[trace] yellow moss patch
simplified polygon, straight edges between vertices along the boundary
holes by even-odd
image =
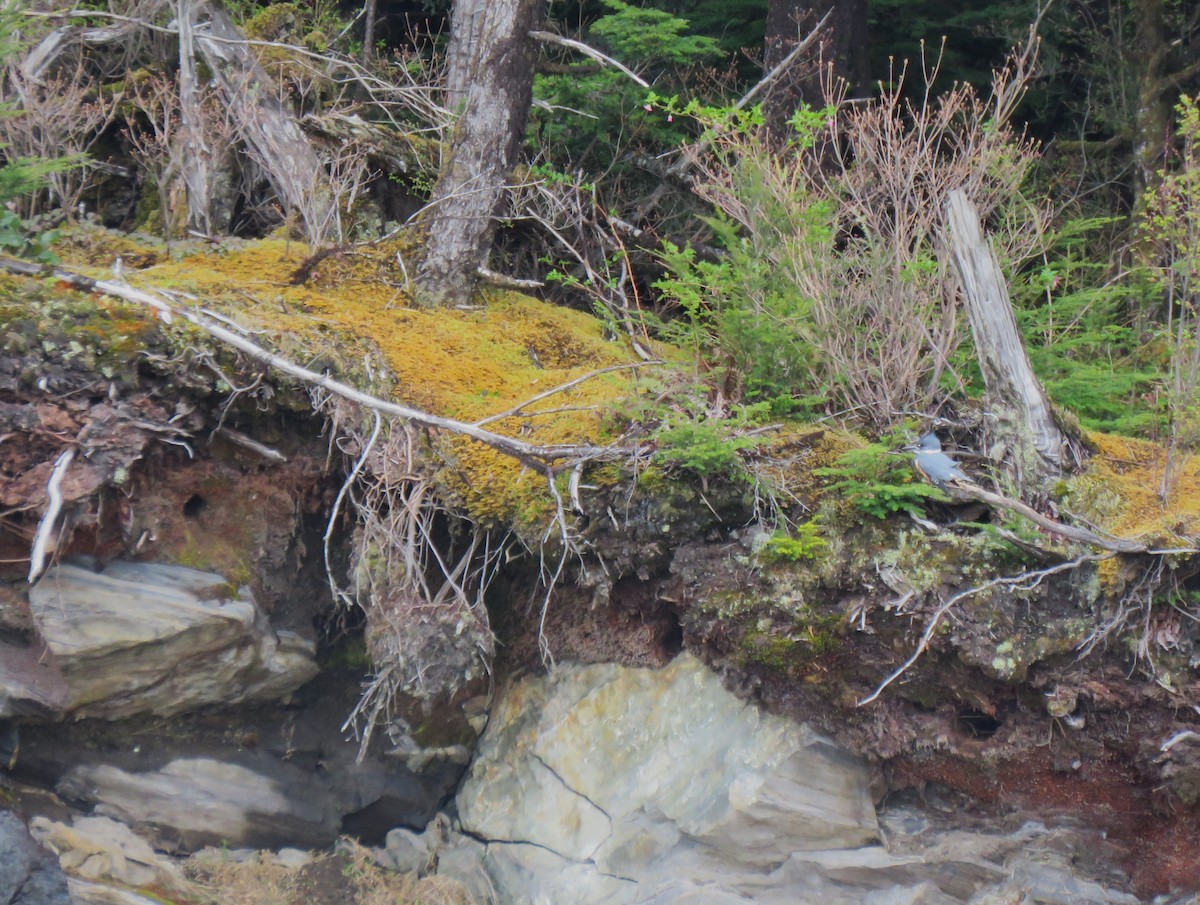
[[[96,277],[111,277],[114,263],[120,258],[124,272],[145,268],[166,259],[165,247],[153,239],[135,234],[123,234],[88,226],[81,226],[63,231],[62,236],[52,248],[62,259],[65,265],[77,269],[90,268],[90,274]]]
[[[605,340],[601,323],[590,315],[565,309],[514,292],[484,291],[477,309],[413,309],[400,289],[404,276],[396,255],[410,252],[400,243],[330,256],[312,265],[306,284],[293,285],[294,276],[308,258],[308,248],[300,243],[269,239],[191,255],[180,260],[161,263],[129,276],[131,284],[185,291],[257,334],[257,341],[304,365],[331,367],[340,378],[432,413],[471,422],[506,411],[536,395],[595,370],[636,360],[625,343]],[[473,516],[489,520],[535,521],[546,505],[544,481],[512,460],[474,442],[453,437],[444,446],[449,465],[443,480]],[[637,377],[625,371],[602,375],[531,406],[529,412],[487,425],[492,430],[536,444],[596,442],[603,439],[603,413],[636,389]]]
[[[1166,542],[1174,535],[1190,536],[1200,533],[1200,458],[1188,455],[1181,460],[1166,503],[1162,502],[1158,495],[1166,462],[1165,450],[1158,444],[1143,440],[1092,432],[1088,437],[1096,451],[1085,473],[1069,483],[1069,498],[1086,503],[1089,511],[1085,514],[1106,531],[1121,537],[1145,537]]]
[[[1166,457],[1163,447],[1149,441],[1101,433],[1090,433],[1086,436],[1095,450],[1085,473],[1069,481],[1065,498],[1068,508],[1116,537],[1141,538],[1151,543],[1167,547],[1200,533],[1200,458],[1186,455],[1180,463],[1166,503],[1159,498]],[[1118,591],[1123,583],[1120,561],[1113,559],[1101,563],[1099,569],[1102,584],[1111,591]]]
[[[825,427],[818,427],[802,422],[788,423],[758,450],[763,457],[758,467],[759,473],[808,506],[815,504],[824,480],[814,474],[814,470],[834,465],[841,455],[851,449],[866,445],[862,438],[843,430]]]

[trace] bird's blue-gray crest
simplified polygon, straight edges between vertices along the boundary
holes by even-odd
[[[957,480],[971,481],[969,477],[958,467],[958,463],[942,452],[940,442],[936,434],[931,432],[924,435],[914,444],[905,448],[915,453],[914,463],[918,471],[936,486],[944,488],[950,481]]]
[[[924,452],[941,452],[941,446],[939,438],[934,433],[930,432],[922,436],[917,443],[917,449]]]

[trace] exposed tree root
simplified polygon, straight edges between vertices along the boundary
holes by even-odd
[[[1047,577],[1075,569],[1087,562],[1096,562],[1113,557],[1115,552],[1101,555],[1086,555],[1047,568],[1023,572],[1017,575],[999,577],[954,594],[940,605],[930,618],[914,652],[869,695],[858,702],[860,707],[874,702],[884,690],[909,670],[926,651],[942,620],[954,605],[967,598],[998,586],[1005,586],[1022,590],[1029,590],[1036,587]]]
[[[31,585],[39,579],[45,570],[47,557],[63,503],[61,488],[62,481],[75,456],[74,447],[65,450],[59,457],[47,485],[48,506],[39,524],[32,547],[30,568],[27,580]]]

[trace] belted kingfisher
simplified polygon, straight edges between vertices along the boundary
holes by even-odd
[[[914,463],[918,471],[937,487],[944,489],[949,482],[956,480],[971,481],[954,460],[942,452],[940,441],[934,433],[930,432],[922,436],[917,443],[904,447],[907,451],[915,452]]]

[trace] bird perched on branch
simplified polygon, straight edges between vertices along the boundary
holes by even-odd
[[[924,435],[914,444],[904,447],[904,449],[915,453],[914,460],[915,467],[924,477],[936,486],[943,489],[949,484],[956,481],[965,481],[971,484],[971,479],[959,468],[958,463],[942,452],[940,441],[933,432]]]

